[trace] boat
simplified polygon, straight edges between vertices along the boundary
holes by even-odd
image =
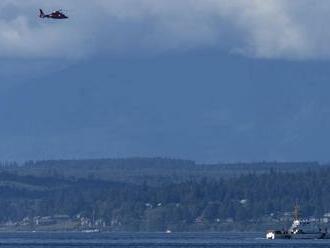
[[[327,228],[323,228],[323,229],[316,225],[316,223],[308,220],[301,219],[299,216],[299,207],[300,206],[296,205],[294,213],[294,217],[293,222],[291,226],[288,230],[271,230],[266,233],[266,239],[330,239],[330,235],[328,232]]]

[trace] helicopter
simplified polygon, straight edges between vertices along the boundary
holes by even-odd
[[[45,14],[42,9],[39,9],[40,13],[39,17],[42,18],[60,19],[68,19],[69,17],[64,14],[63,13],[61,9],[56,11],[53,11],[53,12],[49,14]]]

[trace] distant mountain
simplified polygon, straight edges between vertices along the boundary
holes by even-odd
[[[329,62],[295,62],[275,60],[258,60],[205,52],[200,53],[165,56],[154,58],[117,60],[113,59],[97,59],[80,62],[70,66],[57,69],[50,73],[23,79],[16,79],[15,83],[0,92],[0,133],[1,137],[0,154],[1,159],[25,160],[30,159],[123,157],[131,156],[144,157],[179,157],[206,162],[229,161],[258,161],[262,160],[295,161],[328,161],[329,157],[327,148],[330,144],[329,130],[330,118],[329,78],[330,80]],[[8,78],[7,86],[11,83]]]

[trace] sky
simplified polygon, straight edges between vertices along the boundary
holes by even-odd
[[[95,1],[79,0],[1,0],[0,6],[0,112],[2,119],[0,126],[0,160],[125,157],[145,156],[149,157],[158,156],[192,159],[202,162],[222,162],[274,160],[283,161],[319,160],[327,163],[330,157],[326,148],[329,147],[330,102],[326,93],[330,90],[329,82],[330,34],[328,30],[330,2],[326,0],[313,1],[309,0],[187,0],[183,1],[153,0],[99,0]],[[62,8],[70,18],[66,20],[39,19],[39,7],[46,12]]]
[[[187,0],[183,1],[149,0],[100,0],[91,2],[87,0],[29,0],[25,1],[17,0],[2,0],[0,4],[1,13],[0,30],[0,56],[7,58],[69,58],[74,59],[103,54],[112,55],[125,55],[133,53],[143,53],[158,54],[171,50],[184,51],[189,49],[206,48],[220,49],[230,53],[240,54],[252,57],[267,58],[305,59],[327,58],[330,52],[328,45],[330,37],[327,31],[327,25],[330,3],[326,0],[313,1],[309,0],[292,1],[288,0]],[[39,8],[49,11],[60,8],[66,10],[71,17],[70,21],[60,22],[42,21],[36,18]]]

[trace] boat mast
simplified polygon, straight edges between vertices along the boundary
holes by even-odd
[[[300,209],[298,203],[296,203],[294,209],[294,220],[299,220],[299,211]]]

